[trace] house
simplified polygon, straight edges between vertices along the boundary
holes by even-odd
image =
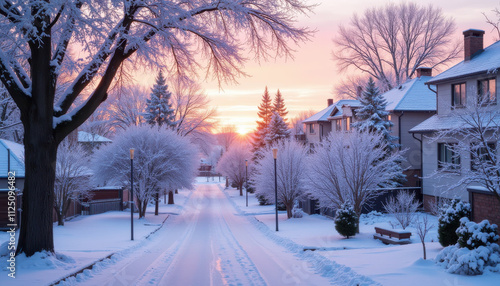
[[[313,149],[314,144],[322,142],[335,127],[332,124],[332,117],[339,120],[343,120],[345,128],[350,128],[350,123],[349,118],[352,118],[352,114],[348,112],[343,112],[343,110],[351,110],[350,106],[357,107],[361,106],[358,100],[339,100],[334,105],[333,99],[327,99],[327,107],[319,112],[303,121],[306,144],[309,144],[310,148]]]
[[[0,229],[8,229],[8,224],[13,223],[9,221],[9,209],[8,211],[9,202],[16,201],[15,212],[17,212],[16,217],[20,217],[18,211],[20,208],[20,196],[24,186],[25,175],[24,158],[24,146],[20,144],[4,139],[0,139],[0,204],[4,207],[0,207]],[[9,196],[9,177],[15,184],[16,192],[16,196],[13,197]]]
[[[492,104],[492,108],[498,108],[498,92],[499,78],[497,70],[500,66],[500,41],[493,44],[483,50],[483,39],[484,31],[471,29],[463,32],[464,38],[464,60],[428,81],[426,85],[435,85],[437,93],[437,114],[433,116],[411,129],[410,132],[419,137],[422,142],[422,154],[424,207],[429,209],[431,205],[438,197],[453,198],[457,197],[465,201],[473,202],[475,193],[480,194],[481,190],[474,184],[467,186],[462,186],[447,193],[442,192],[444,188],[439,186],[451,185],[462,177],[461,170],[466,170],[472,168],[470,157],[454,153],[448,146],[456,139],[450,138],[438,140],[431,139],[438,131],[452,128],[461,123],[453,115],[470,105],[481,95],[488,95]],[[444,178],[429,177],[433,172],[442,166],[440,162],[458,163],[458,172],[451,172]],[[496,210],[500,222],[499,205]],[[488,201],[493,203],[496,199],[492,198]]]
[[[113,141],[103,136],[96,134],[89,133],[84,131],[78,131],[78,135],[77,140],[79,144],[83,147],[86,152],[93,153],[94,149],[98,149],[103,145],[109,144]]]

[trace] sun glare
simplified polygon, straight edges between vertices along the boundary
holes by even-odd
[[[249,129],[245,127],[238,127],[237,129],[237,133],[241,135],[247,135],[249,131]]]

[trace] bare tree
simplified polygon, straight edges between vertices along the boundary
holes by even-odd
[[[185,81],[178,80],[174,85],[174,89],[172,97],[173,108],[175,109],[175,120],[177,123],[176,129],[178,133],[184,136],[191,134],[193,132],[210,132],[215,122],[214,118],[217,112],[216,108],[210,108],[210,100],[207,95],[198,84],[190,81],[186,83]]]
[[[333,93],[337,100],[344,99],[358,99],[359,94],[361,89],[366,86],[370,77],[369,75],[348,75],[341,78],[339,83],[334,87]],[[384,88],[377,85],[382,91]]]
[[[383,7],[372,8],[368,9],[360,16],[354,14],[348,25],[340,25],[338,36],[334,39],[335,47],[334,57],[343,72],[351,68],[367,73],[383,84],[384,90],[388,90],[405,82],[405,80],[413,77],[417,68],[421,66],[436,67],[448,63],[459,55],[461,47],[460,42],[452,43],[452,36],[455,29],[455,25],[452,19],[444,17],[441,10],[430,5],[425,7],[414,3],[404,2],[398,5],[394,4],[388,4]]]
[[[488,92],[488,96],[475,97],[467,102],[467,106],[461,109],[456,109],[442,119],[451,124],[450,128],[438,132],[431,138],[431,142],[436,142],[439,140],[446,142],[454,142],[447,145],[453,156],[452,162],[440,162],[441,168],[429,176],[433,177],[449,177],[451,172],[456,173],[460,169],[460,175],[459,179],[455,179],[453,183],[446,186],[448,191],[472,184],[476,184],[483,187],[490,192],[500,201],[500,158],[498,155],[498,142],[500,142],[500,110],[496,104],[496,96],[493,101]],[[470,158],[471,162],[470,167],[465,168],[460,165],[460,156],[466,156]]]
[[[88,158],[83,148],[76,143],[65,140],[59,145],[56,166],[56,179],[54,189],[54,208],[58,221],[58,225],[64,225],[64,220],[72,201],[77,202],[81,202],[83,199],[90,198],[90,186],[89,181],[90,173]]]
[[[229,148],[236,140],[238,135],[236,131],[236,127],[233,125],[225,125],[220,128],[220,132],[216,135],[217,137],[218,144],[222,146],[223,147],[225,152],[227,152]]]
[[[357,215],[360,216],[363,206],[379,195],[379,188],[391,187],[396,183],[392,180],[403,172],[397,163],[403,161],[400,151],[396,150],[388,154],[386,150],[387,144],[382,134],[365,132],[355,129],[350,132],[338,134],[331,133],[323,144],[316,146],[315,151],[311,156],[308,166],[308,180],[310,187],[309,193],[319,201],[321,207],[339,208],[345,203],[352,204]]]
[[[385,210],[390,214],[394,216],[399,225],[404,229],[414,222],[418,208],[419,208],[420,204],[415,197],[415,193],[407,191],[401,191],[395,197],[393,196],[386,200],[386,201],[383,205]]]
[[[250,151],[250,145],[236,142],[230,146],[227,152],[224,153],[220,159],[217,165],[216,170],[226,176],[237,185],[240,192],[240,196],[243,196],[242,188],[246,178],[245,160],[248,160],[250,166],[252,155]]]
[[[2,84],[0,82],[0,138],[1,138],[13,141],[17,143],[21,143],[22,141],[23,128],[22,123],[20,117],[20,113],[15,103],[9,95]]]
[[[417,219],[416,230],[417,230],[417,234],[419,237],[421,241],[423,249],[423,259],[426,260],[426,251],[425,238],[428,233],[434,226],[434,225],[429,222],[428,215],[423,213],[422,212]]]
[[[115,132],[124,130],[131,126],[139,126],[144,123],[144,119],[142,115],[146,106],[146,100],[148,96],[148,92],[147,88],[136,86],[132,86],[130,87],[124,88],[112,93],[107,111],[109,120],[109,125]]]
[[[297,198],[304,194],[306,190],[306,169],[304,168],[307,154],[307,149],[302,145],[294,140],[286,140],[265,148],[261,153],[262,157],[257,163],[255,175],[254,179],[257,193],[264,195],[269,202],[274,202],[275,198],[275,193],[274,159],[272,149],[274,147],[278,148],[277,162],[277,185],[278,201],[283,202],[286,207],[287,213],[287,217],[291,218],[294,205]]]
[[[288,56],[291,52],[290,44],[305,41],[311,34],[309,29],[296,27],[295,16],[299,13],[308,13],[312,7],[299,0],[221,1],[170,1],[162,0],[151,3],[137,0],[123,1],[68,0],[64,1],[21,0],[17,1],[5,0],[0,3],[0,79],[20,110],[24,131],[26,177],[23,195],[23,210],[17,252],[30,256],[39,251],[54,252],[53,232],[51,223],[57,147],[62,140],[85,121],[106,99],[110,89],[124,62],[131,61],[138,65],[158,66],[170,73],[176,73],[181,76],[196,75],[200,70],[222,82],[231,81],[243,73],[241,69],[250,50],[257,59],[266,59],[272,56]],[[59,99],[55,97],[61,75],[71,75],[69,87],[63,90]],[[82,97],[87,99],[80,104],[76,104]],[[82,52],[71,54],[72,49]]]
[[[486,20],[486,24],[487,23],[492,26],[492,30],[496,32],[496,36],[495,41],[496,41],[500,40],[500,12],[499,8],[496,8],[490,11],[494,12],[493,13],[495,18],[491,18],[484,12],[482,13]]]
[[[290,122],[291,128],[291,135],[293,136],[297,135],[304,134],[304,125],[302,122],[306,119],[312,116],[317,113],[316,111],[312,110],[306,110],[308,111],[303,111],[299,112],[299,114],[292,118]]]
[[[166,188],[191,188],[195,177],[197,173],[198,163],[197,151],[187,138],[178,135],[173,131],[144,125],[138,127],[132,126],[116,136],[113,142],[97,151],[94,155],[92,162],[92,168],[94,172],[93,180],[99,184],[110,183],[120,185],[125,183],[130,186],[130,168],[129,149],[134,147],[134,193],[139,211],[139,218],[144,217],[148,203],[157,193]]]

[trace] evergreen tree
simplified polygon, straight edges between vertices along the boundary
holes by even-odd
[[[358,100],[362,103],[362,107],[356,111],[356,117],[358,118],[358,122],[353,123],[353,126],[363,131],[378,132],[382,133],[387,142],[390,149],[398,147],[396,143],[397,137],[390,135],[390,129],[394,124],[387,119],[389,113],[385,109],[387,104],[386,100],[381,95],[372,78],[370,78],[363,92]]]
[[[170,102],[171,94],[168,90],[168,86],[164,77],[161,70],[156,78],[156,82],[152,89],[152,91],[150,95],[150,99],[147,99],[146,111],[143,116],[148,124],[152,125],[165,126],[173,128],[176,124],[174,110]]]
[[[355,235],[357,231],[358,227],[358,219],[355,211],[352,205],[348,203],[344,203],[340,208],[336,210],[335,223],[335,228],[339,234],[347,238]]]
[[[253,146],[252,151],[255,153],[260,149],[265,146],[265,141],[266,131],[269,124],[271,120],[273,107],[271,98],[268,91],[267,87],[266,85],[264,93],[262,97],[262,101],[258,108],[258,115],[260,119],[257,123],[257,129],[254,135],[252,144]]]
[[[266,130],[265,140],[265,144],[270,145],[271,145],[280,141],[290,138],[291,129],[290,131],[288,127],[288,126],[283,119],[277,112],[273,112],[273,115],[269,124],[269,125]]]
[[[288,113],[288,111],[286,109],[284,99],[279,90],[278,88],[276,95],[274,99],[273,106],[273,111],[278,113],[283,119],[285,122],[287,121],[286,116]]]

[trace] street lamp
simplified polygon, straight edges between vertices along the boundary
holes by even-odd
[[[278,148],[273,148],[272,151],[273,151],[274,165],[275,183],[275,204],[276,222],[276,231],[278,231],[278,210],[277,205],[278,201],[277,196],[277,158]]]
[[[248,207],[248,160],[245,160],[246,172],[246,207]]]
[[[133,167],[134,151],[135,151],[132,147],[130,150],[131,169],[131,190],[130,195],[131,213],[131,240],[134,240],[133,221],[133,211],[134,207],[133,190]]]

